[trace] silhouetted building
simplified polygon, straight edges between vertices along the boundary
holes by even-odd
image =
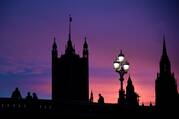
[[[89,99],[89,84],[88,80],[89,76],[88,71],[88,45],[85,36],[85,40],[83,46],[83,55],[81,58],[75,51],[75,49],[73,45],[72,46],[71,31],[71,23],[72,19],[70,16],[69,25],[69,32],[68,39],[65,51],[65,54],[64,54],[59,57],[58,56],[57,45],[54,37],[54,41],[52,49],[52,99],[56,101],[75,101],[73,100],[82,101],[88,101]]]
[[[99,96],[98,103],[100,104],[104,104],[104,98],[100,93]]]
[[[178,95],[177,88],[176,79],[175,81],[174,73],[171,73],[171,66],[169,58],[167,54],[166,46],[165,41],[165,37],[163,37],[163,51],[160,62],[160,71],[161,72],[157,73],[157,78],[155,84],[156,104],[156,106],[160,107],[164,107],[173,106],[177,104],[177,99]]]
[[[22,99],[21,93],[20,92],[18,88],[16,87],[15,91],[12,92],[11,98],[16,99]]]
[[[129,75],[129,77],[127,82],[126,91],[126,102],[127,106],[134,107],[139,106],[138,98],[139,98],[138,94],[136,93],[131,79]]]

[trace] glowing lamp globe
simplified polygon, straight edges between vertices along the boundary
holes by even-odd
[[[114,68],[115,70],[119,69],[120,65],[118,62],[114,62],[113,66],[114,64]]]
[[[117,61],[122,62],[124,61],[124,54],[122,53],[122,49],[120,53],[118,56]]]
[[[127,71],[128,71],[129,67],[129,63],[127,61],[123,66],[124,70]]]
[[[119,55],[117,61],[122,62],[124,61],[124,56],[120,55],[122,56]]]

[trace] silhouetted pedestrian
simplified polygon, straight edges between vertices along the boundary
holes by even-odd
[[[32,99],[34,100],[38,100],[38,98],[35,92],[34,91]]]
[[[104,104],[104,98],[100,93],[99,96],[98,103],[100,104]]]
[[[21,99],[22,97],[20,92],[18,88],[16,87],[15,91],[12,92],[11,98],[16,99]]]
[[[28,92],[26,98],[28,100],[32,100],[32,96],[31,96],[30,92]]]

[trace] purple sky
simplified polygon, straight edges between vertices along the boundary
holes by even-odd
[[[179,51],[179,1],[175,0],[1,0],[0,3],[0,97],[9,97],[17,85],[25,97],[27,91],[36,92],[39,98],[51,98],[51,49],[53,36],[56,36],[59,52],[59,54],[63,54],[68,36],[68,15],[71,14],[73,18],[72,25],[72,40],[76,47],[76,50],[81,56],[82,52],[81,50],[85,35],[86,36],[89,44],[90,62],[90,90],[93,90],[95,101],[98,99],[98,93],[102,93],[106,102],[117,103],[119,86],[118,75],[113,69],[113,62],[120,51],[122,49],[130,65],[130,72],[125,76],[126,80],[130,74],[137,92],[140,96],[140,102],[144,102],[147,103],[154,100],[155,95],[154,91],[156,75],[159,70],[159,63],[162,50],[162,40],[163,34],[165,34],[168,54],[172,65],[172,71],[174,71],[177,81],[179,77],[179,56],[177,51]]]

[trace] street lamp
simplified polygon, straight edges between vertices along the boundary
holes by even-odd
[[[114,64],[114,68],[117,73],[119,73],[120,77],[119,79],[121,83],[121,89],[119,91],[119,98],[121,99],[118,99],[118,103],[124,104],[125,100],[125,92],[123,88],[124,74],[126,74],[128,72],[129,68],[129,64],[125,58],[124,54],[122,53],[122,49],[121,51],[116,60],[115,59],[113,66]]]

